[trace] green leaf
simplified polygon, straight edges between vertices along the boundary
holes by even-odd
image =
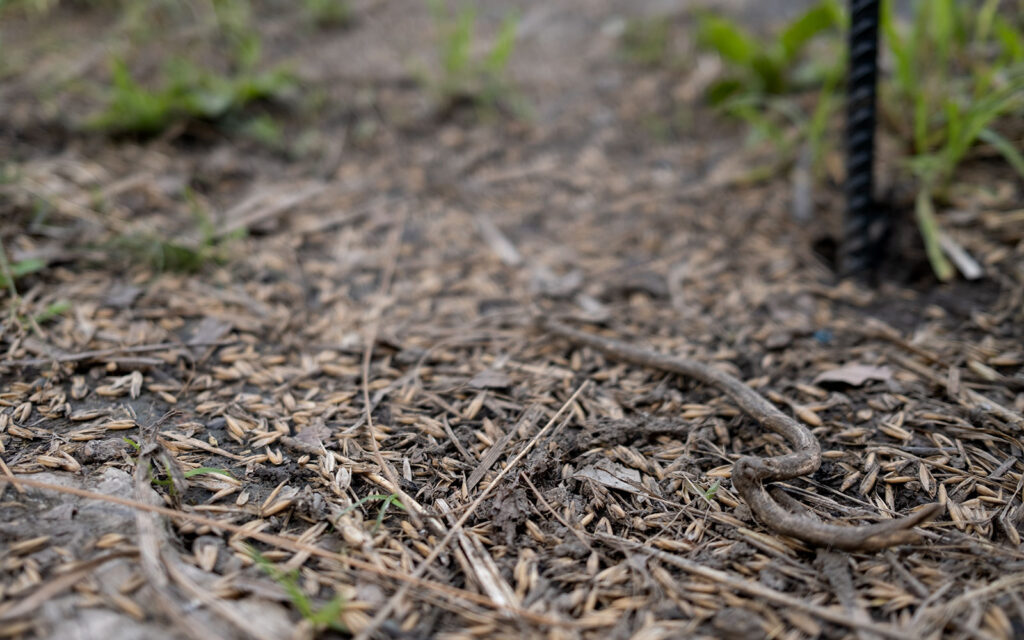
[[[937,278],[941,281],[946,282],[952,279],[955,274],[954,268],[943,253],[939,241],[939,225],[936,219],[930,190],[923,188],[918,194],[916,201],[915,212],[918,225],[930,264]]]
[[[929,39],[935,46],[933,53],[939,60],[939,64],[944,65],[948,59],[951,45],[956,42],[957,20],[955,0],[928,0],[920,4],[928,5],[929,9],[927,21]]]
[[[704,492],[703,496],[706,501],[710,502],[714,497],[719,489],[721,484],[721,478],[715,480],[713,484]]]
[[[340,615],[344,610],[347,603],[344,597],[339,593],[335,593],[334,597],[317,611],[311,611],[307,618],[315,625],[327,626],[337,631],[344,633],[349,631],[340,620]]]
[[[778,37],[783,50],[784,65],[788,66],[792,64],[805,45],[815,37],[831,28],[839,26],[841,11],[833,2],[823,2],[812,7],[788,25]]]
[[[989,144],[999,152],[1022,178],[1024,178],[1024,157],[1014,144],[1004,136],[989,128],[984,128],[979,132],[978,137],[980,140]]]
[[[697,39],[700,46],[716,51],[726,61],[743,66],[749,65],[758,53],[759,48],[757,40],[748,32],[735,23],[727,19],[711,15],[703,15],[699,21]]]
[[[931,4],[930,0],[914,2],[914,18],[909,35],[908,45],[916,68],[921,69],[926,61],[931,60],[934,53],[930,48],[929,33],[929,24],[931,20]]]
[[[167,93],[150,91],[134,81],[124,60],[116,58],[112,62],[112,81],[111,96],[105,109],[89,121],[88,125],[93,128],[117,132],[155,133],[165,128],[174,116],[174,102]]]
[[[298,585],[298,570],[284,572],[260,554],[255,548],[248,546],[247,551],[252,560],[284,589],[293,605],[303,617],[316,626],[325,626],[342,633],[348,633],[347,629],[340,619],[340,615],[344,609],[346,602],[341,594],[336,593],[332,600],[316,610],[309,598]]]
[[[30,258],[13,263],[9,265],[11,278],[16,281],[20,277],[43,270],[47,265],[46,261],[34,258]],[[0,288],[9,288],[14,283],[8,281],[8,277],[0,270]]]
[[[782,60],[775,56],[759,53],[753,57],[749,66],[755,73],[760,85],[759,90],[764,93],[771,94],[781,94],[787,89],[786,68]]]
[[[190,93],[188,101],[189,112],[202,118],[215,119],[222,116],[229,111],[234,103],[234,88],[228,85],[216,84],[205,90],[197,90]]]
[[[992,26],[1001,0],[986,0],[983,6],[978,10],[975,21],[975,29],[973,38],[976,43],[983,43],[987,42],[992,30]]]
[[[46,261],[38,258],[28,258],[11,264],[11,273],[14,278],[18,278],[23,276],[43,270],[47,265]]]
[[[900,31],[893,13],[893,0],[881,0],[880,21],[885,43],[894,58],[895,64],[895,74],[899,92],[906,96],[913,95],[915,84],[913,69],[913,62],[911,41],[909,36],[904,36]]]
[[[518,22],[518,17],[514,14],[509,14],[503,21],[495,42],[483,63],[484,68],[487,72],[497,75],[506,67],[509,59],[515,48]]]
[[[1024,35],[1010,23],[1001,16],[996,15],[993,27],[997,38],[1002,46],[1005,59],[1014,63],[1018,63],[1024,60]]]
[[[740,93],[744,89],[744,84],[738,78],[728,77],[712,82],[708,87],[706,94],[706,98],[709,104],[713,106],[721,106],[725,104]]]
[[[946,160],[950,171],[956,166],[978,138],[982,130],[986,128],[999,117],[1010,113],[1019,108],[1024,100],[1024,68],[1011,70],[1011,78],[1000,90],[993,92],[981,99],[973,102],[963,111],[963,122],[957,122],[954,137],[952,130],[945,151],[947,156]]]
[[[63,314],[71,308],[71,303],[67,301],[60,301],[48,305],[45,309],[34,316],[33,319],[36,323],[41,324],[50,320]]]
[[[378,530],[382,524],[387,510],[390,505],[392,504],[404,510],[406,509],[398,499],[397,494],[390,494],[385,500],[379,511],[379,513],[373,530],[374,532]]]
[[[448,77],[460,77],[470,67],[472,35],[475,23],[475,10],[471,7],[466,7],[459,11],[454,22],[443,36],[444,44],[442,54],[442,63]]]
[[[385,500],[389,498],[389,494],[371,494],[359,500],[345,508],[338,514],[339,516],[344,515],[369,501],[374,501]]]

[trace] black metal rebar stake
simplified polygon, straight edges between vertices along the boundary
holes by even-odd
[[[880,262],[889,228],[888,217],[874,199],[874,146],[876,122],[876,106],[879,5],[878,0],[850,0],[849,64],[847,94],[846,149],[846,176],[845,183],[846,211],[840,257],[840,270],[845,275],[870,275]]]

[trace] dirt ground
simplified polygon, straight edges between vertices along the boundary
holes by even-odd
[[[814,192],[814,219],[794,221],[790,177],[750,182],[750,170],[764,158],[744,143],[744,130],[696,104],[696,64],[648,70],[623,61],[617,40],[628,17],[671,13],[685,53],[688,10],[668,1],[570,0],[550,2],[478,2],[484,32],[493,33],[507,9],[519,8],[519,39],[509,70],[530,110],[524,119],[440,112],[411,69],[437,63],[430,17],[421,2],[354,2],[355,24],[342,30],[300,30],[280,3],[259,16],[268,56],[291,64],[319,106],[280,111],[286,139],[302,142],[302,153],[282,152],[199,124],[150,139],[112,138],[76,129],[81,95],[36,93],[63,77],[102,77],[110,15],[71,4],[41,21],[10,20],[0,27],[3,46],[24,65],[0,83],[0,235],[11,261],[42,257],[48,268],[18,281],[19,301],[6,292],[0,359],[0,545],[0,637],[9,638],[428,638],[1011,638],[1024,636],[1024,444],[1024,233],[1020,183],[978,161],[966,174],[968,188],[942,220],[986,270],[983,280],[934,285],[910,234],[877,288],[837,279],[824,248],[838,229],[843,202],[834,179]],[[802,542],[757,517],[733,484],[733,466],[742,456],[775,457],[792,449],[716,386],[610,356],[537,324],[552,317],[580,330],[704,363],[738,378],[813,434],[823,451],[820,469],[774,484],[792,509],[836,525],[884,523],[938,501],[943,509],[908,542],[885,550],[845,551]],[[195,206],[212,212],[217,255],[191,274],[149,266],[114,241],[142,231],[195,242]],[[689,99],[688,125],[665,133],[662,126]],[[37,314],[65,301],[66,311],[44,321]]]

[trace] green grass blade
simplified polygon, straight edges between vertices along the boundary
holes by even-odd
[[[389,498],[389,494],[372,494],[358,500],[344,509],[339,513],[339,517],[346,514],[371,500],[385,500]]]
[[[994,29],[996,37],[1003,49],[1003,58],[1007,61],[1013,63],[1018,63],[1024,60],[1024,34],[1001,16],[997,15],[994,21]]]
[[[449,32],[443,36],[442,63],[448,77],[455,78],[468,71],[470,65],[472,36],[475,25],[475,10],[469,6],[459,11],[454,22],[450,26]]]
[[[343,612],[347,603],[344,597],[340,594],[336,593],[334,597],[317,611],[314,612],[307,618],[315,625],[325,626],[342,633],[348,632],[347,628],[340,620],[341,613]]]
[[[703,15],[698,24],[697,40],[702,47],[715,51],[725,60],[736,65],[745,66],[750,65],[759,52],[760,44],[751,34],[730,20],[721,17],[710,15]]]
[[[510,14],[504,19],[494,44],[483,63],[485,70],[493,75],[498,75],[504,70],[515,48],[518,23],[518,17],[514,14]]]
[[[995,16],[1001,0],[987,0],[978,11],[975,20],[975,28],[973,38],[975,43],[983,43],[987,42],[991,34]]]
[[[717,493],[720,487],[721,483],[721,479],[716,479],[714,483],[704,492],[703,496],[706,501],[710,502],[714,497]]]
[[[983,129],[987,128],[997,119],[1012,112],[1024,103],[1024,69],[1016,69],[1011,71],[1009,82],[999,90],[971,104],[963,113],[962,122],[956,122],[955,133],[951,130],[946,149],[947,161],[950,171],[957,165],[970,148],[978,139]]]
[[[19,278],[43,270],[47,265],[45,260],[33,258],[22,260],[8,264],[4,258],[5,269],[0,270],[0,288],[10,288],[15,281]]]
[[[895,69],[898,89],[905,95],[911,95],[914,86],[913,67],[909,38],[900,33],[892,8],[893,0],[882,0],[880,20],[885,43],[893,57],[895,61]]]
[[[63,314],[71,308],[71,303],[67,301],[60,301],[51,304],[33,317],[33,319],[36,323],[41,324],[46,322]]]
[[[1011,141],[997,132],[989,128],[983,128],[978,135],[979,140],[989,144],[999,152],[1022,178],[1024,178],[1024,156]]]
[[[404,510],[405,508],[399,500],[397,494],[388,495],[380,509],[373,531],[376,532],[382,524],[387,510],[390,505],[393,504]]]
[[[839,26],[841,19],[841,10],[832,2],[825,1],[813,6],[795,20],[788,24],[779,36],[779,41],[783,51],[783,61],[786,66],[791,65],[807,43],[820,34],[834,27]]]
[[[957,40],[957,20],[955,0],[927,0],[924,4],[930,5],[930,9],[927,22],[929,40],[935,45],[934,55],[938,58],[939,64],[944,66],[949,58],[951,47]]]
[[[915,212],[918,225],[925,247],[929,262],[937,278],[941,281],[946,282],[952,279],[955,274],[954,268],[943,253],[939,241],[939,225],[936,219],[930,190],[922,189],[918,194],[916,201]]]
[[[316,627],[327,627],[345,634],[348,630],[340,620],[340,615],[345,608],[346,602],[341,595],[336,593],[333,599],[318,609],[314,608],[310,598],[303,592],[298,583],[298,571],[284,572],[268,560],[253,547],[248,545],[247,551],[250,557],[268,576],[284,589],[289,599],[301,615]]]

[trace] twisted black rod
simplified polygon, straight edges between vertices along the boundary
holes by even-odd
[[[871,273],[877,266],[883,251],[885,238],[889,230],[889,222],[884,212],[880,211],[874,198],[874,145],[876,122],[877,64],[879,19],[879,0],[850,0],[849,63],[847,95],[846,147],[846,180],[845,185],[846,207],[840,268],[845,275],[862,275]]]

